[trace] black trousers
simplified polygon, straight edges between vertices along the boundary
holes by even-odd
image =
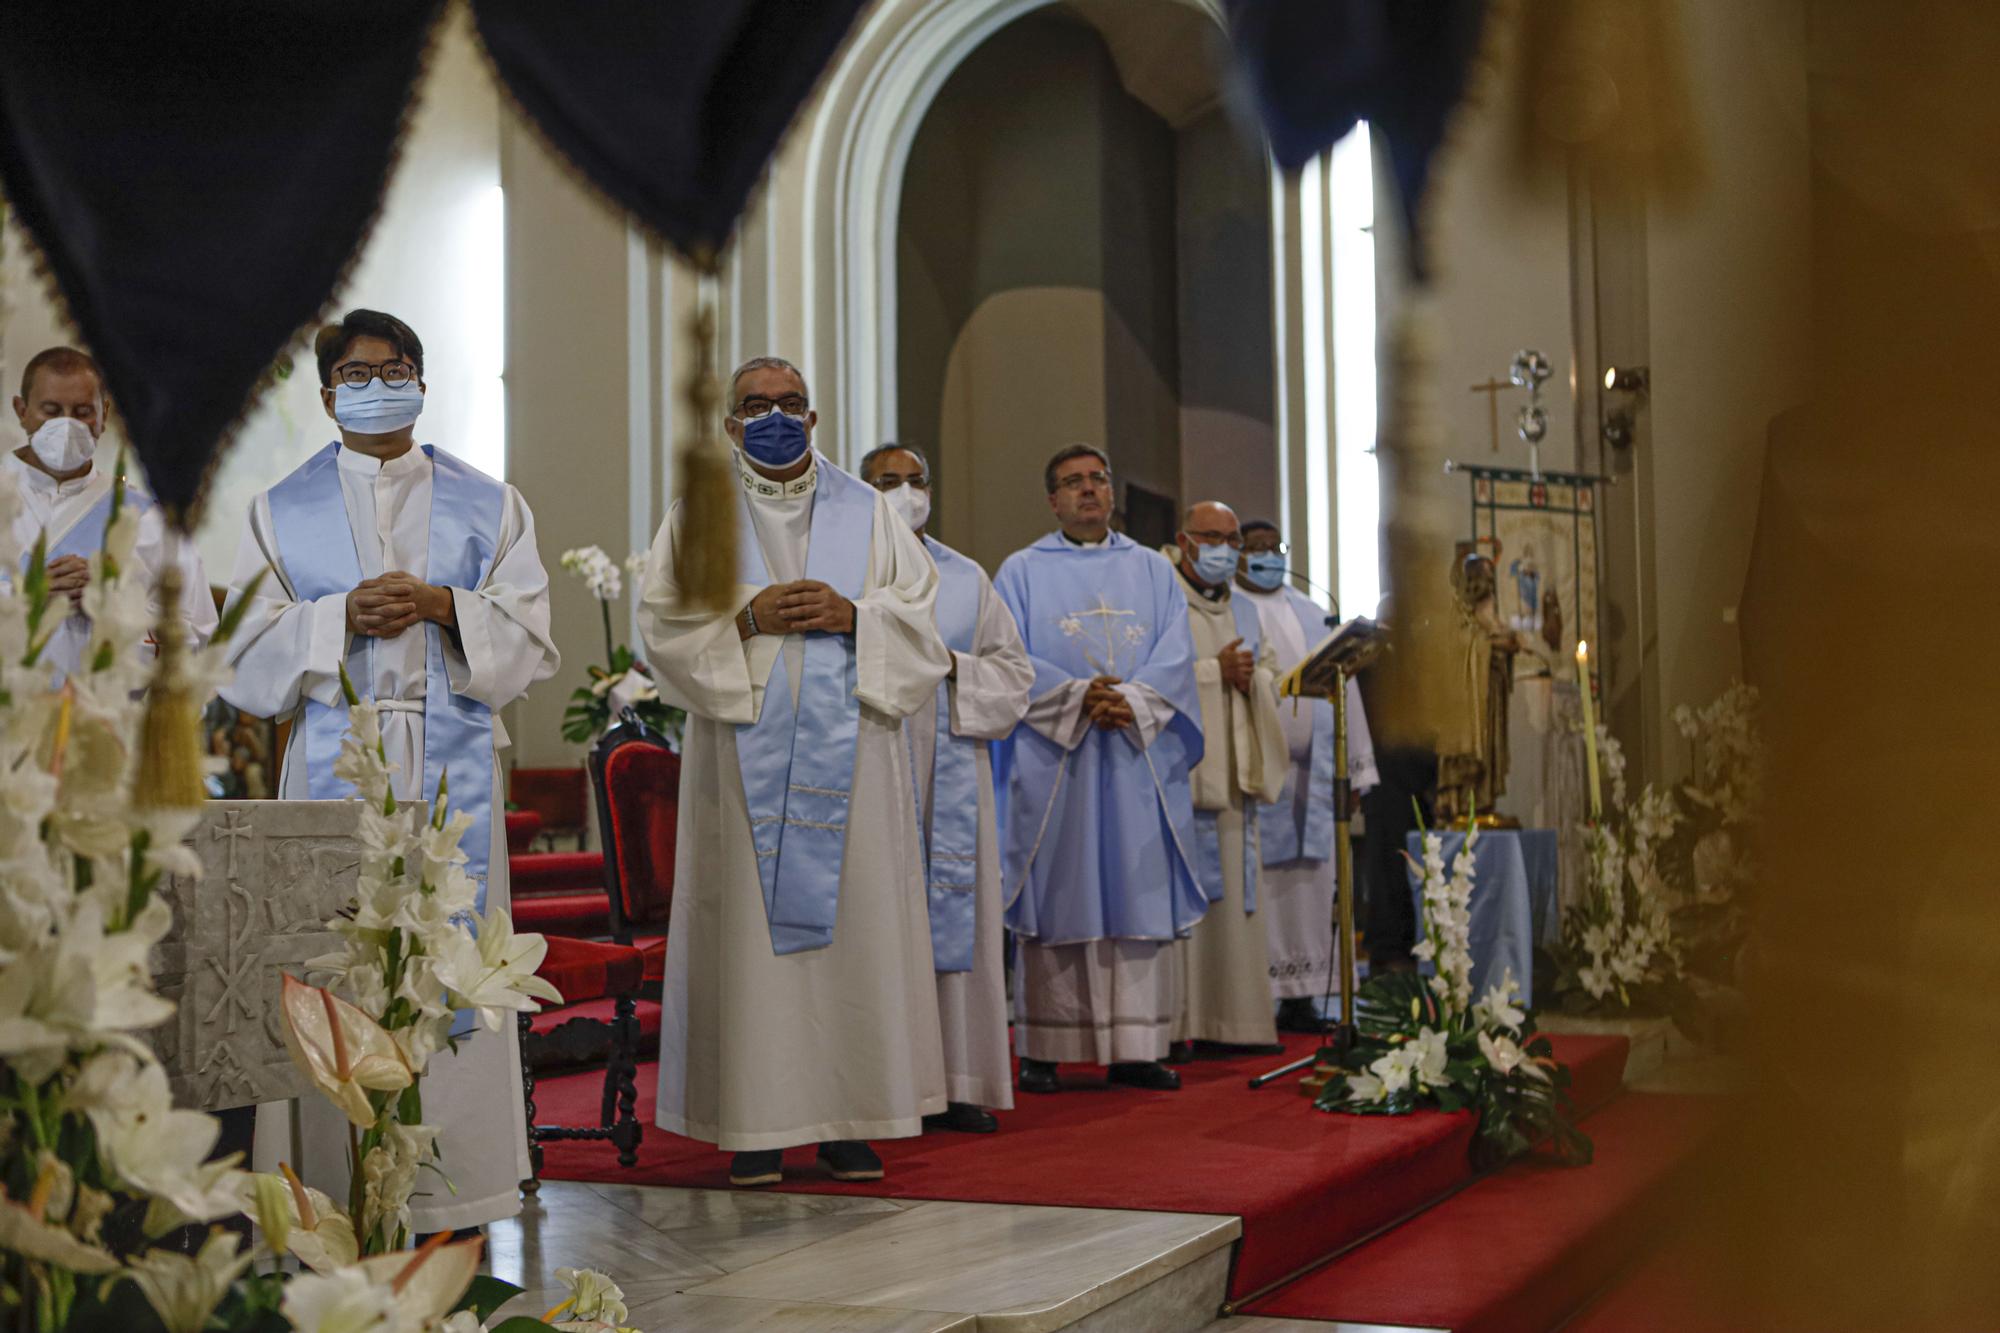
[[[1358,878],[1362,897],[1362,923],[1372,963],[1407,959],[1416,939],[1417,925],[1404,856],[1408,834],[1418,827],[1419,811],[1426,825],[1435,826],[1436,753],[1417,748],[1384,748],[1375,753],[1380,782],[1360,799],[1366,823]]]

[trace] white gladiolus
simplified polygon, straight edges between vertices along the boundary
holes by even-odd
[[[232,1283],[248,1265],[252,1255],[237,1253],[241,1237],[218,1228],[212,1232],[198,1253],[193,1258],[162,1249],[151,1250],[134,1260],[128,1273],[170,1333],[201,1333]]]

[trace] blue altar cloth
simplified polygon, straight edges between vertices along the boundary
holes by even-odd
[[[1557,833],[1553,829],[1481,831],[1474,849],[1475,885],[1470,901],[1471,924],[1472,982],[1476,999],[1510,967],[1523,999],[1533,996],[1533,950],[1537,943],[1552,943],[1560,934]],[[1463,844],[1464,832],[1451,832],[1441,835],[1447,868]],[[1419,867],[1410,866],[1407,878],[1420,921],[1422,913],[1422,889]],[[1411,832],[1407,841],[1408,854],[1422,862],[1422,834]]]

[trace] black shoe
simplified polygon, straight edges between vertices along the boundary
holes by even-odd
[[[1056,1063],[1023,1057],[1020,1061],[1018,1087],[1022,1092],[1043,1093],[1054,1093],[1061,1089]]]
[[[1112,1064],[1108,1071],[1108,1079],[1111,1083],[1153,1090],[1178,1090],[1181,1086],[1180,1074],[1159,1062],[1147,1061],[1143,1062],[1121,1062]]]
[[[1190,1040],[1172,1042],[1164,1063],[1174,1065],[1191,1063],[1195,1057],[1195,1043]]]
[[[818,1159],[833,1179],[848,1182],[881,1180],[885,1173],[879,1156],[864,1141],[826,1141],[819,1145]]]
[[[782,1150],[736,1152],[732,1160],[729,1178],[731,1185],[739,1187],[753,1187],[778,1183],[782,1178]]]
[[[992,1133],[997,1131],[999,1123],[996,1117],[988,1111],[974,1104],[950,1102],[945,1113],[924,1116],[923,1122],[926,1130],[945,1130],[969,1133]]]
[[[1275,1023],[1280,1031],[1298,1033],[1318,1034],[1324,1030],[1325,1024],[1318,1014],[1313,1000],[1308,997],[1293,997],[1280,1001]]]

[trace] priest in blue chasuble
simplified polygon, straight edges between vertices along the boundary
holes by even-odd
[[[352,793],[332,772],[347,721],[338,673],[344,664],[357,689],[375,700],[398,800],[431,800],[448,771],[450,805],[476,820],[462,842],[484,911],[509,902],[499,753],[509,742],[499,711],[560,666],[549,628],[548,578],[536,547],[532,514],[518,491],[416,436],[425,393],[423,345],[406,322],[378,311],[353,310],[315,339],[322,400],[341,435],[253,502],[231,577],[231,601],[252,598],[230,651],[236,677],[220,691],[228,702],[253,715],[293,720],[279,788],[284,799],[337,799]],[[519,1212],[519,1182],[529,1176],[517,1035],[511,1023],[497,1033],[460,1022],[458,1048],[433,1055],[424,1086],[425,1119],[440,1127],[439,1158],[452,1187],[422,1178],[411,1201],[412,1229],[417,1233],[473,1228]],[[288,1160],[312,1184],[344,1197],[347,1119],[324,1098],[260,1108],[255,1156],[262,1171]]]
[[[1110,528],[1114,488],[1107,454],[1091,445],[1072,445],[1053,456],[1042,475],[1058,530],[1006,559],[994,584],[1017,623],[1035,673],[1029,713],[996,753],[996,788],[1000,794],[1007,924],[1020,938],[1016,1035],[1023,1091],[1058,1091],[1058,1061],[1105,1064],[1114,1083],[1159,1090],[1178,1089],[1178,1075],[1164,1065],[1179,1004],[1171,946],[1192,930],[1210,906],[1195,869],[1198,844],[1188,774],[1204,753],[1188,608],[1171,565]]]
[[[924,844],[936,983],[949,1107],[943,1115],[927,1118],[926,1128],[991,1133],[999,1124],[988,1108],[1011,1108],[1013,1093],[1003,952],[999,839],[988,742],[1006,738],[1026,712],[1034,675],[1013,619],[979,564],[928,535],[932,490],[928,459],[916,446],[891,444],[872,451],[861,462],[862,477],[878,489],[919,536],[938,569],[937,626],[952,657],[951,675],[939,689],[935,708],[919,708],[904,723],[915,773],[917,807]]]
[[[662,698],[687,710],[679,833],[665,970],[657,1115],[661,1128],[732,1150],[731,1183],[753,1187],[782,1179],[784,1149],[813,1144],[816,1168],[840,1180],[879,1179],[884,1168],[867,1140],[914,1136],[947,1105],[925,868],[904,719],[935,704],[953,661],[933,621],[939,573],[916,535],[882,495],[811,448],[816,419],[801,372],[774,356],[744,364],[728,382],[726,422],[739,472],[738,587],[732,610],[720,614],[682,603],[680,571],[691,539],[676,504],[652,545],[641,596],[640,624]]]
[[[1190,620],[1205,748],[1190,777],[1195,816],[1196,869],[1211,906],[1181,950],[1184,965],[1177,1039],[1240,1046],[1275,1044],[1276,1032],[1269,988],[1269,957],[1258,833],[1258,805],[1281,794],[1287,765],[1275,691],[1276,660],[1261,628],[1256,609],[1233,595],[1232,584],[1242,540],[1236,515],[1227,505],[1212,501],[1195,504],[1186,513],[1171,556]]]

